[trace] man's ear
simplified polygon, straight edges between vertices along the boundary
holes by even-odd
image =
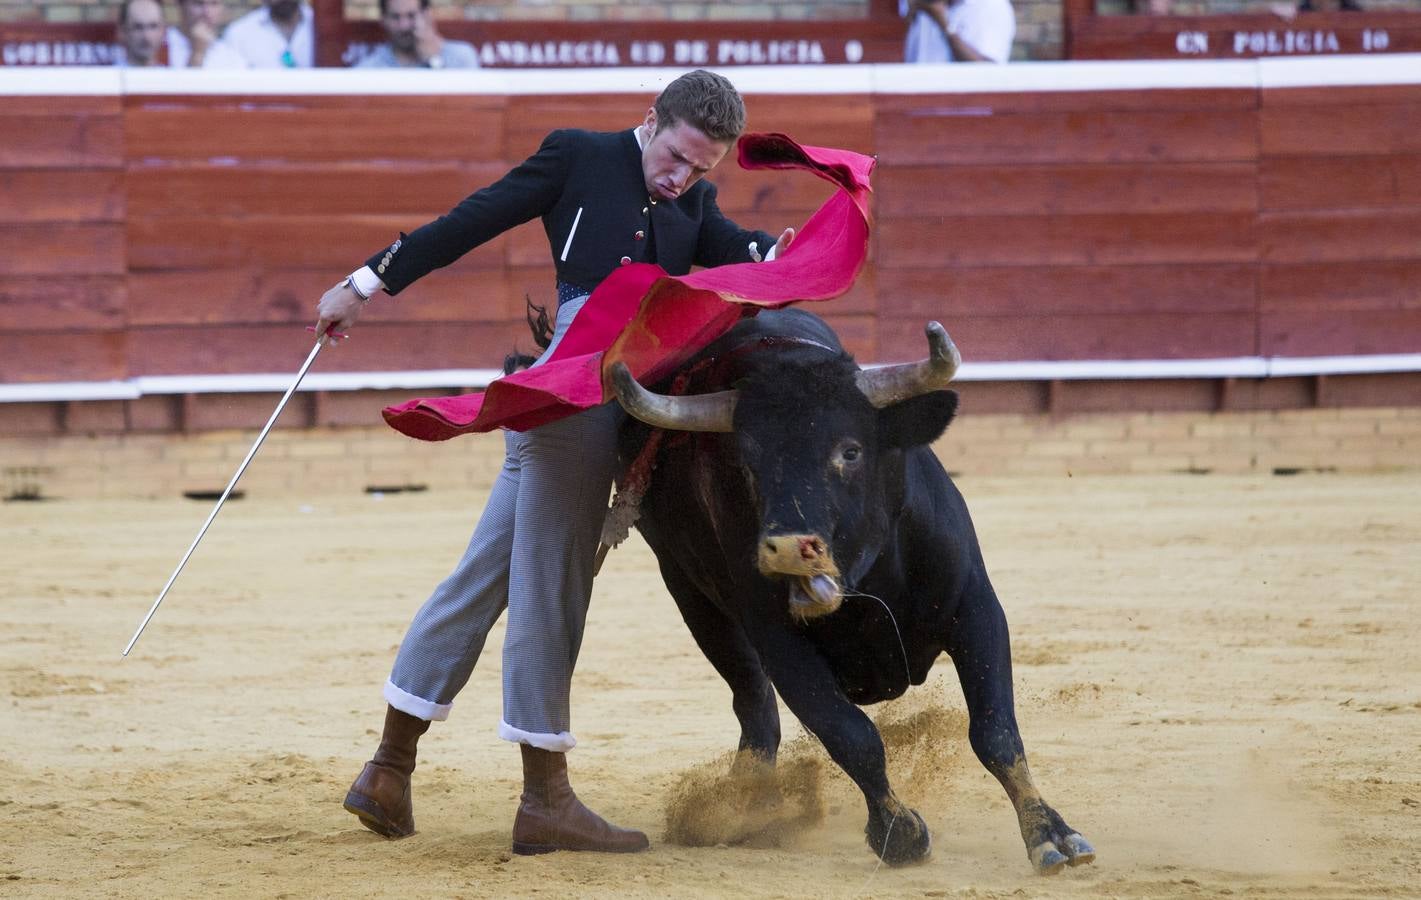
[[[929,444],[942,435],[955,415],[958,403],[958,395],[955,391],[943,390],[916,396],[881,409],[878,414],[878,426],[880,441],[884,446],[902,449]]]
[[[648,109],[646,116],[644,120],[644,124],[648,132],[647,136],[648,138],[656,133],[657,119],[655,108],[654,106]]]

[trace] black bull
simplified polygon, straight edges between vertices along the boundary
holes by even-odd
[[[891,865],[922,860],[930,851],[930,832],[919,814],[899,801],[888,782],[882,737],[859,706],[894,698],[924,681],[940,652],[952,657],[969,711],[971,746],[982,764],[1001,782],[1015,808],[1029,858],[1042,874],[1094,860],[1094,849],[1043,800],[1032,782],[1015,718],[1007,622],[987,574],[965,501],[928,445],[943,433],[956,411],[957,394],[941,389],[956,368],[956,351],[938,325],[928,327],[935,355],[920,363],[862,373],[825,322],[793,308],[746,319],[683,368],[676,398],[647,392],[620,366],[614,373],[619,399],[634,417],[623,432],[623,454],[633,460],[655,426],[694,433],[664,434],[637,524],[659,561],[662,576],[701,650],[731,688],[742,750],[773,763],[781,739],[775,692],[862,790],[868,807],[867,841]]]

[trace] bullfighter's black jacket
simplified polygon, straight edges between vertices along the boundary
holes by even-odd
[[[370,258],[367,264],[381,278],[389,294],[396,294],[427,273],[455,261],[470,250],[517,225],[541,216],[560,281],[591,291],[616,268],[629,262],[655,262],[672,275],[688,274],[692,265],[712,266],[749,261],[751,241],[765,253],[777,240],[767,232],[744,230],[723,215],[716,204],[716,187],[704,178],[673,201],[652,201],[647,192],[635,130],[607,133],[568,129],[551,132],[537,152],[496,182],[468,196],[445,215],[421,227]]]

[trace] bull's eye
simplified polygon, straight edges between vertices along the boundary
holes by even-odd
[[[841,457],[843,461],[851,463],[857,461],[861,454],[861,448],[856,444],[850,444],[842,448],[841,453]]]

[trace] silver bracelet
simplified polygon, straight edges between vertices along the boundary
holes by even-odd
[[[345,281],[345,285],[356,295],[363,304],[370,302],[371,296],[363,293],[357,285],[353,275],[349,275]]]

